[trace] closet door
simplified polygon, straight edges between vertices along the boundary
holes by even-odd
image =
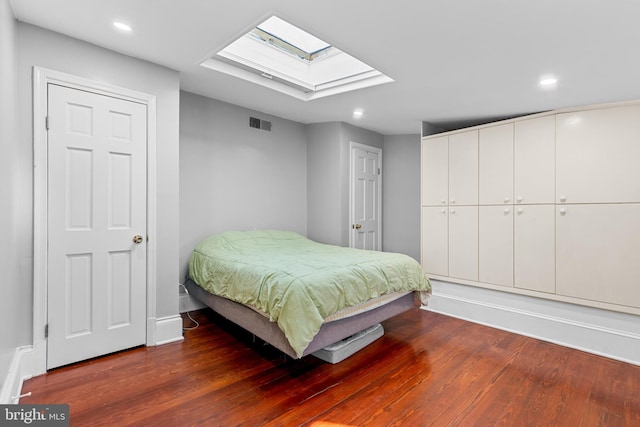
[[[479,132],[479,205],[497,205],[513,203],[513,175],[514,171],[513,148],[513,123],[482,128]]]
[[[625,306],[640,307],[640,204],[585,204],[577,205],[556,206],[557,248],[557,278],[556,289],[558,294],[589,300],[606,302]]]
[[[448,162],[448,136],[426,139],[422,141],[421,159],[422,167],[422,206],[433,206],[446,205],[448,197]]]
[[[455,278],[478,281],[478,206],[449,206],[449,276]]]
[[[557,115],[557,133],[556,137],[557,159],[557,188],[556,195],[558,203],[599,203],[640,202],[640,166],[640,105],[581,111]]]
[[[525,289],[555,294],[555,205],[524,205],[515,207],[514,228],[514,287]]]
[[[479,206],[479,282],[505,286],[513,286],[513,206]]]
[[[448,213],[446,207],[422,207],[422,230],[421,253],[421,263],[425,272],[432,275],[448,276]]]
[[[478,205],[478,132],[474,130],[450,135],[449,138],[449,205]]]
[[[515,122],[514,137],[514,195],[516,204],[552,204],[555,200],[555,115]]]

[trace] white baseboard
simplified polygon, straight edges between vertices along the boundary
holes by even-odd
[[[20,398],[23,382],[31,377],[28,360],[33,350],[31,346],[25,346],[16,348],[13,359],[12,359],[7,376],[0,391],[0,404],[17,404]]]
[[[640,365],[640,320],[639,316],[514,294],[432,280],[433,292],[427,310],[539,339],[633,364]]]
[[[155,341],[154,345],[160,345],[183,340],[182,327],[182,317],[178,315],[155,319]]]

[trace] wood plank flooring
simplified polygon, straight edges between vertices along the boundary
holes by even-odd
[[[311,356],[295,361],[260,342],[254,342],[252,336],[206,309],[193,314],[202,326],[184,333],[185,341],[156,347],[139,348],[56,369],[25,382],[22,393],[32,392],[32,396],[23,398],[20,403],[69,403],[72,426],[474,426],[640,426],[640,367],[616,361],[429,312],[415,309],[384,322],[385,336],[339,364],[331,365]]]

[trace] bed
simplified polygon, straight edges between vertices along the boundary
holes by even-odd
[[[294,232],[275,230],[253,230],[249,231],[227,231],[206,238],[194,248],[189,261],[189,277],[185,284],[190,294],[224,317],[232,321],[293,358],[300,358],[350,336],[380,322],[419,305],[426,305],[431,292],[431,286],[420,265],[411,257],[401,254],[361,250],[317,243]]]

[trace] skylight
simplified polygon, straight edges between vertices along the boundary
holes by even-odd
[[[310,62],[330,50],[331,45],[275,16],[272,16],[254,29],[249,33],[263,42],[279,48],[304,60]]]
[[[328,43],[277,17],[272,16],[200,64],[207,68],[235,76],[270,88],[306,101],[335,94],[390,82],[394,81],[380,72]]]

